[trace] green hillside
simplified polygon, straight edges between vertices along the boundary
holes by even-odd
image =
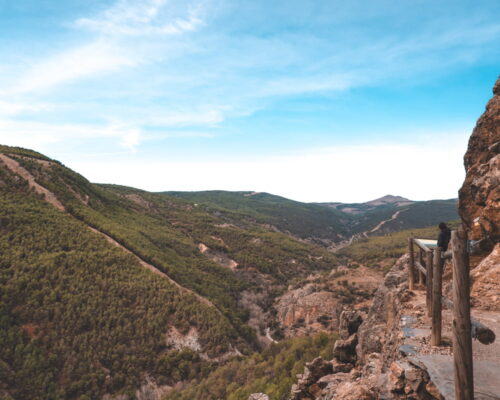
[[[457,199],[451,199],[449,200],[436,200],[416,202],[404,206],[386,205],[378,207],[356,216],[352,229],[353,234],[372,230],[378,225],[380,221],[389,220],[377,230],[377,235],[411,229],[422,228],[437,225],[440,221],[458,220]],[[397,218],[393,220],[389,219],[399,210]]]
[[[208,373],[217,357],[231,354],[235,348],[244,355],[258,349],[254,330],[247,325],[248,311],[238,305],[241,291],[267,292],[264,307],[285,288],[291,279],[321,270],[329,270],[337,264],[336,257],[321,247],[304,243],[250,221],[236,225],[227,223],[227,217],[236,220],[237,214],[218,215],[202,206],[197,207],[182,199],[113,185],[94,185],[78,174],[35,152],[16,148],[0,147],[0,153],[6,154],[34,177],[37,183],[51,191],[64,206],[65,211],[60,211],[48,203],[28,185],[27,181],[0,162],[0,255],[0,321],[0,398],[27,399],[58,399],[99,398],[106,393],[133,393],[149,376],[161,384],[172,384],[180,380],[191,379]],[[195,329],[200,348],[196,353],[189,350],[178,351],[166,344],[167,333],[174,327],[182,336]],[[199,252],[200,243],[226,255],[239,264],[234,271],[216,263]],[[134,256],[112,244],[89,227],[106,234],[142,260],[168,275],[176,284],[145,269]]]
[[[412,237],[428,239],[436,239],[439,232],[437,226],[430,226],[432,227],[409,229],[384,235],[371,236],[367,238],[363,238],[355,242],[349,246],[342,249],[337,253],[339,257],[344,257],[349,260],[354,260],[363,264],[374,266],[381,261],[388,259],[395,260],[407,252],[408,246],[408,238]],[[452,221],[448,225],[452,227],[457,226],[458,221]]]
[[[172,382],[172,369],[164,367],[169,353],[165,343],[167,326],[175,326],[180,332],[185,332],[195,326],[200,334],[199,341],[206,352],[219,352],[227,348],[228,343],[237,343],[238,334],[226,318],[194,297],[183,294],[172,284],[142,268],[135,259],[91,232],[81,222],[57,210],[32,193],[24,183],[0,167],[0,398],[27,399],[50,399],[99,398],[105,393],[123,392],[132,394],[140,384],[145,373],[155,376],[162,376],[166,382]],[[203,364],[199,358],[193,364],[194,369]],[[11,395],[2,396],[3,390]]]
[[[349,233],[348,228],[351,218],[350,216],[334,209],[311,203],[302,203],[266,193],[240,192],[216,191],[205,191],[201,192],[164,192],[167,195],[189,200],[189,201],[207,206],[212,213],[216,213],[230,221],[236,221],[240,223],[244,221],[271,225],[284,232],[288,232],[300,238],[314,238],[336,240]]]
[[[279,400],[288,398],[292,384],[296,381],[296,375],[303,373],[305,363],[310,361],[316,357],[321,356],[325,359],[331,359],[336,336],[322,333],[312,337],[302,337],[285,340],[247,358],[234,360],[221,367],[202,380],[193,383],[185,389],[177,390],[167,396],[162,400],[217,400],[221,399],[234,400],[247,400],[251,393],[265,393],[269,395],[270,400]]]
[[[271,225],[282,231],[304,239],[314,239],[321,244],[323,239],[335,242],[359,233],[368,232],[377,227],[380,222],[389,220],[378,229],[376,234],[381,234],[436,225],[441,221],[453,220],[458,218],[457,203],[456,199],[413,202],[409,201],[405,205],[391,204],[372,205],[373,202],[354,204],[347,204],[335,203],[335,205],[315,203],[303,203],[264,193],[214,191],[205,191],[201,192],[165,192],[170,196],[185,199],[197,204],[205,206],[207,210],[233,223],[255,222],[262,225]],[[355,207],[357,213],[353,214],[342,210]],[[401,211],[395,220],[390,220],[397,211]]]

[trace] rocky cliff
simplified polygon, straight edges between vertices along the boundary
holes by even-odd
[[[319,400],[360,400],[397,399],[442,400],[450,396],[443,396],[443,384],[439,389],[435,384],[436,380],[445,381],[448,377],[438,376],[450,362],[451,347],[450,332],[445,330],[441,347],[430,346],[429,323],[425,303],[425,292],[423,286],[410,292],[407,282],[407,256],[402,256],[388,273],[375,295],[371,309],[362,324],[354,330],[342,328],[349,325],[349,321],[358,320],[354,314],[342,312],[340,324],[341,339],[336,342],[333,352],[334,359],[330,361],[318,358],[306,365],[304,372],[292,389],[290,400],[314,399]],[[500,308],[500,77],[493,89],[494,97],[488,102],[485,113],[480,117],[470,139],[465,158],[466,178],[460,191],[460,215],[469,232],[469,238],[480,241],[481,261],[471,272],[471,301],[477,318],[482,315],[497,316]],[[474,345],[475,368],[481,368],[482,360],[487,360],[489,368],[499,361],[495,348],[479,349]],[[482,386],[479,398],[497,398],[485,392],[490,386]],[[450,311],[442,313],[445,321],[442,327],[451,326]],[[446,270],[446,266],[444,280],[449,280]],[[444,374],[453,375],[452,369]]]
[[[474,306],[488,310],[500,310],[500,147],[500,77],[493,88],[493,98],[488,102],[485,112],[479,119],[469,141],[468,148],[464,158],[466,177],[460,192],[459,212],[462,219],[469,229],[469,237],[475,240],[480,240],[480,247],[484,252],[483,259],[471,273],[472,286],[471,291],[472,302]]]
[[[494,97],[488,102],[485,113],[479,118],[470,138],[467,151],[464,157],[464,163],[466,171],[466,178],[459,192],[459,212],[462,219],[470,230],[472,239],[481,240],[481,247],[485,250],[491,250],[496,242],[500,242],[500,77],[493,88]]]

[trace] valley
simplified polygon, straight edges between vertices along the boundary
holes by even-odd
[[[1,146],[0,150],[1,236],[2,258],[0,302],[4,324],[0,370],[3,376],[0,393],[7,398],[53,398],[149,399],[147,393],[154,392],[158,399],[173,390],[188,389],[187,382],[208,379],[234,357],[244,363],[275,346],[285,352],[296,346],[310,346],[302,357],[295,357],[300,370],[306,361],[326,350],[324,346],[334,340],[342,309],[351,306],[365,313],[385,271],[384,265],[397,258],[397,252],[381,252],[385,247],[370,243],[379,240],[387,242],[403,228],[420,229],[420,222],[411,227],[413,219],[422,219],[421,214],[437,215],[431,224],[439,222],[440,210],[446,209],[445,215],[456,219],[455,201],[389,203],[385,201],[371,202],[365,211],[354,215],[324,205],[300,203],[264,193],[241,192],[153,193],[116,185],[96,185],[59,163],[31,150]],[[362,245],[372,246],[379,259],[359,257],[349,250]],[[290,389],[291,378],[282,378],[279,393]],[[301,338],[317,338],[319,348]],[[397,238],[398,250],[405,242]],[[413,217],[398,221],[406,213]],[[390,236],[376,236],[382,230]],[[340,248],[347,239],[351,245]]]

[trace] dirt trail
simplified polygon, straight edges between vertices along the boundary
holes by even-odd
[[[32,175],[15,160],[5,155],[0,153],[0,158],[3,162],[9,169],[23,178],[28,182],[30,187],[34,188],[37,193],[44,195],[46,201],[61,211],[65,211],[64,207],[54,194],[36,182],[34,176]]]
[[[398,217],[401,212],[406,211],[406,209],[404,210],[400,210],[396,212],[388,219],[380,222],[375,228],[368,232],[366,232],[362,233],[366,236],[365,234],[370,233],[376,232],[377,231],[386,223],[390,221],[394,220]]]
[[[0,158],[7,167],[9,169],[17,174],[27,181],[32,188],[38,193],[43,194],[46,201],[51,204],[59,210],[66,212],[65,208],[54,193],[37,183],[33,175],[16,161],[4,154],[0,153]],[[132,251],[121,244],[113,238],[105,233],[87,224],[86,225],[91,231],[100,235],[106,239],[110,243],[118,247],[124,251],[134,256],[141,266],[148,269],[152,272],[167,279],[180,290],[185,293],[188,293],[193,295],[199,300],[205,304],[217,309],[217,307],[209,300],[203,297],[191,290],[182,286],[173,279],[153,265],[145,261]],[[84,223],[86,221],[80,221]]]
[[[357,241],[361,238],[369,238],[369,233],[373,233],[377,231],[386,223],[390,221],[394,220],[398,217],[400,213],[405,211],[408,209],[403,209],[405,210],[400,210],[394,213],[389,219],[381,221],[376,227],[369,231],[365,231],[360,233],[355,234],[348,239],[328,247],[328,250],[333,253],[337,252],[343,248],[350,246],[352,243]]]
[[[273,339],[270,332],[270,328],[268,326],[265,330],[265,336],[270,342],[271,343],[279,343],[274,339]]]

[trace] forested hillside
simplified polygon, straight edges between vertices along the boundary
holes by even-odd
[[[164,192],[168,195],[189,200],[198,204],[202,204],[229,220],[244,221],[250,221],[273,226],[279,230],[290,233],[304,239],[309,238],[336,240],[349,234],[350,216],[339,211],[316,204],[302,203],[266,193],[215,191],[206,191],[202,192]]]
[[[394,196],[389,196],[365,203],[348,204],[338,203],[302,203],[266,193],[214,191],[202,192],[165,192],[169,195],[189,200],[193,203],[203,205],[213,212],[230,221],[250,221],[273,227],[280,231],[314,242],[328,245],[364,232],[368,234],[382,234],[415,228],[420,228],[436,225],[441,221],[454,220],[458,218],[457,199],[422,201],[413,201]]]
[[[199,340],[204,352],[216,354],[226,351],[230,343],[238,343],[238,334],[229,321],[212,308],[200,302],[193,296],[182,294],[174,285],[142,268],[135,259],[94,234],[79,221],[59,211],[29,190],[26,183],[1,168],[0,173],[0,383],[0,397],[19,399],[96,399],[105,393],[124,392],[134,393],[147,375],[162,377],[165,383],[172,382],[176,365],[180,360],[171,359],[165,340],[166,329],[171,325],[185,334],[192,326],[199,332]],[[204,368],[204,363],[198,355],[193,361],[193,369]]]
[[[0,153],[7,157],[0,162],[0,221],[1,271],[0,394],[16,399],[97,398],[106,393],[132,393],[150,377],[162,385],[206,374],[215,361],[238,353],[249,353],[259,348],[254,327],[248,326],[249,311],[238,304],[242,293],[267,292],[258,305],[267,308],[274,297],[283,291],[290,279],[315,271],[335,268],[336,258],[321,247],[299,242],[288,236],[251,223],[234,225],[200,207],[179,199],[116,186],[97,186],[60,164],[34,152],[1,146]],[[200,244],[233,260],[237,267],[231,269],[221,265],[200,251]],[[27,174],[50,192],[39,194],[26,179]],[[144,264],[151,265],[171,279],[167,279],[144,268]],[[64,210],[59,210],[48,202],[53,194]],[[17,164],[18,172],[11,170]]]

